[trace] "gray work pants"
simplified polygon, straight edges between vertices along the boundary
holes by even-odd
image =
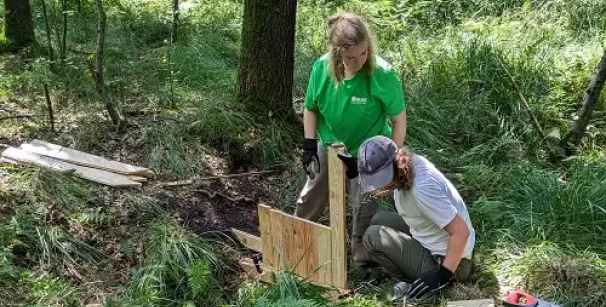
[[[409,227],[401,216],[394,212],[379,211],[372,219],[371,224],[366,231],[363,240],[364,246],[370,251],[372,260],[376,262],[392,274],[410,283],[420,277],[423,272],[437,269],[443,260],[443,256],[439,256],[433,255],[417,241],[411,236]],[[473,263],[471,259],[463,258],[456,270],[455,276],[458,281],[465,281],[468,277],[471,271]]]
[[[308,178],[298,200],[294,215],[314,222],[319,219],[329,201],[329,193],[327,153],[318,145],[318,153],[320,168],[320,172],[315,174],[315,179]],[[353,217],[351,222],[353,223],[351,232],[352,242],[360,242],[373,216],[378,210],[378,202],[370,195],[361,193],[362,190],[360,185],[359,178],[348,180],[348,206],[352,208]]]

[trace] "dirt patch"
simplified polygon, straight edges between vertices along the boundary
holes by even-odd
[[[257,204],[262,203],[270,204],[270,192],[275,189],[280,180],[278,176],[257,175],[243,178],[236,178],[216,179],[198,184],[171,188],[155,189],[150,196],[168,205],[168,207],[174,209],[174,218],[199,234],[210,231],[222,231],[235,228],[258,235],[258,223]]]
[[[126,256],[122,250],[123,244],[131,244],[140,250],[146,248],[133,243],[146,243],[145,233],[140,233],[137,208],[132,206],[127,200],[131,196],[136,197],[143,196],[162,204],[173,220],[199,234],[216,231],[228,232],[232,227],[258,236],[258,220],[257,207],[260,202],[275,207],[280,207],[272,202],[275,192],[285,188],[284,183],[291,174],[278,172],[266,174],[256,174],[244,177],[204,180],[194,184],[167,188],[164,184],[168,181],[176,179],[160,175],[146,183],[139,189],[118,189],[100,185],[93,185],[93,189],[102,200],[99,206],[104,214],[117,218],[111,225],[95,231],[85,231],[73,225],[76,229],[70,229],[73,235],[102,248],[103,252],[111,258],[106,267],[111,267],[112,271],[121,271],[120,276],[112,276],[112,280],[121,283],[126,282],[130,277],[133,268],[141,265],[140,252],[136,252],[134,259]],[[17,135],[0,135],[1,140],[5,143],[16,146],[36,138],[110,159],[145,167],[150,153],[140,145],[146,128],[168,120],[153,113],[129,118],[134,125],[124,133],[120,133],[104,122],[100,114],[65,118],[61,118],[60,133],[53,133],[43,129],[23,131]],[[202,166],[193,176],[198,178],[210,176],[225,175],[234,172],[229,166],[229,154],[213,148],[199,147],[192,154]],[[0,206],[0,213],[11,215],[7,208]],[[188,179],[185,175],[177,179]]]

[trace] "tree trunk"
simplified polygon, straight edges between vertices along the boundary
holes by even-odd
[[[63,26],[63,30],[62,41],[60,50],[61,52],[60,57],[62,62],[64,62],[66,56],[67,30],[67,21],[68,13],[67,15],[68,7],[68,0],[62,0],[62,6]]]
[[[45,27],[47,39],[47,43],[49,51],[49,55],[51,63],[54,59],[53,51],[52,46],[52,42],[50,24],[48,18],[47,8],[46,4],[46,0],[42,0],[41,2],[42,6],[44,22],[45,22]]]
[[[5,18],[5,35],[12,45],[19,48],[35,43],[34,28],[29,0],[4,0]]]
[[[102,100],[105,105],[112,122],[115,126],[119,127],[122,121],[122,117],[116,105],[109,97],[104,82],[103,67],[104,49],[106,30],[106,15],[104,11],[102,0],[96,0],[96,2],[98,13],[98,25],[97,32],[98,30],[95,62],[95,66],[93,72],[93,76],[96,83],[96,88]]]
[[[241,64],[238,79],[238,100],[250,110],[256,113],[291,117],[294,113],[292,105],[292,94],[294,63],[295,28],[297,0],[245,0],[242,31]]]
[[[563,140],[562,143],[563,147],[566,148],[568,154],[572,153],[574,147],[579,145],[583,136],[585,135],[586,129],[592,116],[593,111],[599,100],[600,94],[606,80],[606,51],[605,49],[597,68],[596,73],[591,80],[589,85],[585,92],[578,114],[578,118],[573,123],[570,131]]]
[[[180,13],[179,12],[179,0],[173,0],[173,17],[172,24],[171,41],[173,42],[177,42],[178,38],[179,17]]]

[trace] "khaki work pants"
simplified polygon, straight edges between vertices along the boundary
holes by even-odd
[[[329,191],[328,172],[327,153],[319,146],[318,153],[320,168],[320,172],[316,174],[314,179],[308,178],[298,200],[294,215],[298,217],[316,222],[320,217],[329,201]],[[347,201],[353,212],[351,236],[352,242],[361,242],[363,236],[370,223],[373,216],[378,210],[378,203],[370,194],[362,194],[359,178],[348,180],[349,191]]]
[[[411,283],[422,275],[425,271],[437,270],[443,260],[443,256],[433,255],[417,241],[411,236],[409,227],[401,216],[394,212],[379,211],[372,219],[371,223],[363,238],[364,245],[371,253],[371,258],[389,272],[407,282]],[[458,281],[464,281],[468,278],[472,268],[473,262],[471,259],[463,258],[460,263],[454,275]]]

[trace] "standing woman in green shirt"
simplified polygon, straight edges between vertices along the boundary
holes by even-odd
[[[329,199],[326,146],[332,143],[342,142],[353,157],[357,157],[358,148],[366,139],[378,135],[382,135],[391,138],[399,147],[403,146],[406,132],[406,118],[405,103],[400,80],[391,65],[375,54],[376,49],[373,37],[367,24],[358,16],[348,13],[340,13],[331,18],[328,23],[330,40],[328,53],[316,60],[313,66],[305,99],[304,122],[305,141],[302,159],[303,166],[309,176],[298,200],[295,215],[308,220],[318,221]],[[371,263],[369,252],[363,247],[362,238],[379,206],[371,197],[362,195],[357,177],[357,162],[353,159],[344,161],[349,179],[349,204],[353,209],[353,225],[351,233],[351,245],[354,261],[360,265],[366,265]]]

